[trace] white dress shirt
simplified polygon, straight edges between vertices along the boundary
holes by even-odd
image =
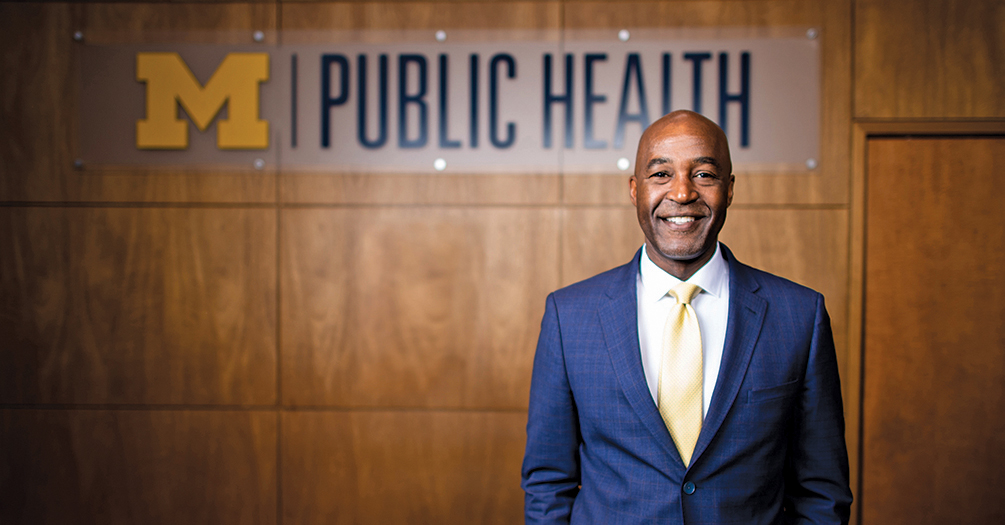
[[[717,378],[722,357],[727,325],[729,298],[729,269],[717,243],[715,253],[709,261],[686,281],[703,289],[692,300],[691,304],[697,315],[702,345],[703,375],[702,416],[706,416]],[[677,301],[666,293],[682,281],[659,268],[649,259],[644,244],[637,281],[638,326],[642,363],[648,387],[655,403],[657,399],[659,372],[661,364],[663,332],[671,308]]]

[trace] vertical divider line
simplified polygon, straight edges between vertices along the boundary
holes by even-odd
[[[283,410],[282,387],[282,254],[282,214],[283,210],[282,186],[280,180],[283,172],[282,155],[282,143],[277,139],[276,144],[277,150],[275,176],[274,181],[276,222],[275,243],[275,296],[276,334],[275,339],[276,349],[275,358],[276,374],[275,383],[276,403],[274,411],[276,419],[276,456],[275,460],[276,492],[276,525],[283,524],[283,478],[282,473],[283,439],[282,424]],[[283,3],[279,0],[274,3],[275,9],[276,47],[278,55],[283,43]],[[292,122],[291,137],[292,147],[296,146],[296,90],[291,93],[293,109],[291,116]],[[294,89],[295,89],[296,61],[294,57],[293,61]]]
[[[849,329],[857,328],[857,334],[850,333],[846,343],[845,364],[855,363],[857,376],[854,380],[858,382],[853,403],[855,434],[853,445],[854,464],[849,466],[854,476],[848,479],[853,495],[852,511],[848,519],[851,525],[862,524],[863,495],[864,407],[865,300],[866,224],[868,153],[868,133],[857,126],[856,43],[856,0],[847,0],[841,7],[847,9],[848,81],[849,113],[847,117],[852,136],[849,142],[851,148],[850,155],[853,163],[847,173],[849,184],[849,254],[848,325]],[[831,38],[826,24],[822,24],[825,39]],[[857,248],[852,241],[860,230],[862,236],[856,240],[861,244]],[[856,320],[852,315],[857,300],[859,306]],[[862,279],[856,284],[856,276]],[[857,353],[853,359],[851,352]]]
[[[275,410],[276,418],[276,521],[277,525],[281,525],[283,521],[283,502],[282,450],[282,425],[283,409]]]
[[[860,305],[857,322],[858,331],[856,344],[852,345],[850,338],[847,347],[856,349],[858,366],[856,399],[854,400],[856,413],[855,477],[848,480],[852,486],[855,508],[850,520],[856,525],[861,524],[863,515],[864,455],[864,432],[865,416],[864,412],[866,371],[865,362],[866,342],[867,276],[866,271],[867,267],[868,213],[869,135],[863,131],[859,136],[861,141],[860,146],[861,158],[853,153],[853,161],[859,165],[852,168],[862,170],[857,174],[852,174],[853,184],[858,185],[857,192],[852,194],[853,199],[858,199],[859,207],[857,221],[849,221],[856,228],[860,228],[861,234],[858,261],[852,261],[859,265],[860,284],[858,286],[858,301]],[[855,247],[851,247],[848,253],[852,253]],[[853,301],[849,300],[850,307]]]
[[[291,148],[297,148],[298,118],[297,112],[298,110],[298,55],[295,53],[291,55],[291,99],[290,122],[291,129],[290,134],[290,144]]]
[[[849,380],[856,383],[854,392],[849,391],[851,399],[844,399],[845,412],[854,418],[850,423],[855,426],[853,443],[845,443],[851,458],[849,484],[853,494],[853,501],[849,521],[850,525],[859,525],[862,521],[863,452],[864,446],[864,404],[865,299],[866,225],[866,198],[868,167],[868,133],[856,123],[857,108],[856,67],[856,0],[846,0],[838,7],[845,12],[848,63],[848,113],[846,117],[850,128],[849,153],[852,163],[847,172],[849,197],[848,202],[848,287],[846,291],[848,300],[847,315],[848,335],[845,346],[845,365],[853,376]],[[825,22],[821,24],[824,40],[832,39],[834,31]],[[828,72],[823,68],[821,77]]]
[[[275,221],[275,289],[276,341],[276,362],[276,409],[282,409],[282,363],[281,359],[282,323],[282,258],[281,254],[282,246],[282,216],[283,210],[282,187],[280,181],[283,171],[283,159],[281,141],[276,139],[276,162],[274,184],[274,207],[276,214]],[[282,4],[277,1],[276,6],[277,50],[282,45]]]
[[[274,411],[276,418],[276,497],[277,525],[283,524],[283,497],[282,457],[283,453],[282,442],[282,419],[284,411],[283,407],[282,384],[282,284],[282,223],[283,205],[278,202],[279,198],[278,188],[277,188],[276,223],[276,273],[275,277],[276,295],[276,403]],[[277,186],[278,186],[279,169],[277,170]]]
[[[567,32],[565,16],[567,7],[567,0],[561,0],[559,4],[559,42],[557,59],[561,60],[564,65],[566,32]],[[558,155],[559,187],[559,201],[563,206],[566,204],[565,199],[566,172],[564,162],[565,158],[565,154],[564,146],[555,145]],[[570,99],[570,103],[566,109],[567,112],[574,112],[572,93],[567,93]]]
[[[558,197],[559,227],[557,244],[558,248],[558,288],[564,284],[564,237],[568,205],[565,199],[565,186],[567,182],[564,163],[564,146],[556,145],[558,152],[558,161],[559,192]],[[564,61],[566,26],[565,16],[567,5],[566,0],[559,0],[559,50],[558,57]],[[571,102],[567,111],[573,111]]]

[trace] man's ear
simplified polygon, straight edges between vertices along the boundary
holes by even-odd
[[[637,198],[636,191],[637,193],[636,181],[636,177],[637,176],[633,175],[629,177],[630,193],[630,199],[633,206],[637,206]],[[730,187],[730,199],[731,201],[732,190]]]
[[[733,192],[735,180],[735,175],[730,174],[730,178],[728,190],[727,201],[727,207],[731,205],[733,198]]]

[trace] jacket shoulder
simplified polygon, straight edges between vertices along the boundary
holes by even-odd
[[[812,304],[822,300],[822,294],[806,286],[768,272],[735,261],[735,266],[731,267],[731,271],[738,271],[745,281],[757,283],[758,289],[757,294],[767,298],[780,298],[790,303],[803,304],[807,303]]]

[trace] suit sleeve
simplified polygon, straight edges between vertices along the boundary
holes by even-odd
[[[566,370],[561,330],[555,297],[553,293],[548,298],[534,361],[528,414],[526,450],[522,470],[522,486],[525,492],[525,518],[527,524],[549,524],[568,523],[574,501],[578,493],[580,482],[579,448],[580,438],[578,417]]]
[[[844,418],[837,364],[830,322],[822,297],[818,295],[814,328],[801,395],[798,404],[786,465],[786,483],[785,504],[787,523],[842,524],[848,522],[852,497],[849,485],[849,472],[844,430]]]

